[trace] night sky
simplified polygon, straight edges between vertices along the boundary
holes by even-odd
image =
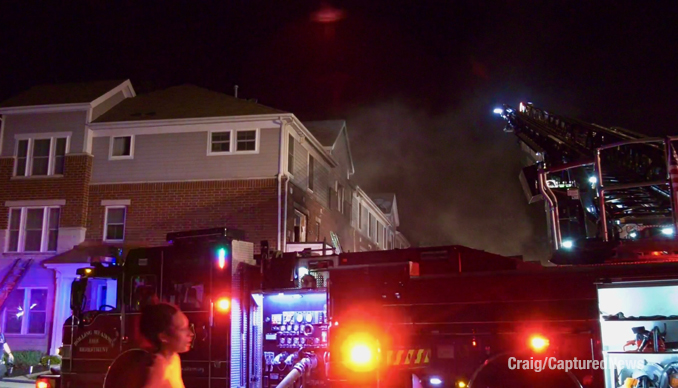
[[[239,97],[257,98],[260,103],[292,112],[302,120],[347,119],[357,171],[355,180],[368,191],[397,193],[403,232],[414,242],[421,244],[460,244],[494,252],[536,259],[544,252],[546,236],[543,203],[528,206],[519,184],[520,155],[514,135],[502,133],[503,122],[491,113],[495,106],[529,101],[553,111],[605,125],[615,125],[650,134],[678,133],[676,107],[678,100],[678,2],[526,1],[263,1],[174,2],[168,1],[92,1],[74,2],[3,2],[0,6],[0,100],[37,84],[130,78],[138,94],[187,82],[228,94],[239,84]]]

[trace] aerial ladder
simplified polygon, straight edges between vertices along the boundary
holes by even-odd
[[[515,135],[527,157],[520,175],[521,183],[530,203],[545,200],[549,240],[553,263],[573,264],[596,261],[617,260],[678,259],[678,244],[676,237],[675,191],[671,184],[678,161],[674,147],[678,137],[653,138],[620,127],[607,127],[556,114],[528,103],[521,103],[517,109],[507,105],[494,111],[506,121],[504,131]]]

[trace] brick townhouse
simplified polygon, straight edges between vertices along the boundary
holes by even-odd
[[[4,277],[12,266],[26,266],[25,274],[4,304],[1,317],[2,328],[13,348],[54,352],[61,343],[61,324],[70,314],[69,304],[70,286],[77,268],[85,266],[101,247],[124,247],[165,244],[165,234],[172,231],[228,226],[245,231],[247,240],[256,244],[267,239],[272,249],[287,251],[328,248],[346,251],[355,251],[409,246],[397,229],[399,223],[394,195],[389,206],[380,206],[350,179],[355,173],[345,121],[302,122],[290,113],[188,84],[137,96],[130,80],[37,86],[1,103],[2,127],[0,142],[0,226],[1,273]],[[115,294],[100,286],[92,304],[115,304]]]

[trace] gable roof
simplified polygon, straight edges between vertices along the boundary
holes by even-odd
[[[90,103],[126,81],[122,80],[109,80],[84,83],[70,83],[58,84],[38,85],[31,88],[0,103],[0,108],[36,106],[86,103]]]
[[[344,120],[325,120],[323,121],[316,121],[304,122],[303,124],[324,147],[333,147],[339,136],[346,124]]]
[[[137,121],[220,117],[271,114],[281,114],[286,112],[243,99],[238,98],[189,84],[184,84],[126,99],[95,120],[94,123],[109,122]]]
[[[355,170],[346,123],[346,120],[326,120],[322,121],[314,121],[304,122],[303,124],[320,143],[324,147],[331,151],[333,149],[342,132],[345,138],[349,160],[349,175],[355,174]]]
[[[396,197],[395,193],[377,193],[375,194],[370,194],[368,195],[373,201],[382,211],[384,214],[393,216],[393,222],[395,223],[396,227],[399,226],[399,217],[397,207]]]

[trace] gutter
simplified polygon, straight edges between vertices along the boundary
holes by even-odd
[[[282,116],[279,116],[280,124],[279,147],[279,164],[277,177],[278,183],[278,201],[277,238],[277,250],[282,252],[282,241],[281,236],[282,230],[282,196],[281,191],[283,168],[284,127],[284,121]]]

